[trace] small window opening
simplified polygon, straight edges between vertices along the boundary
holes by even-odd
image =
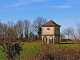
[[[48,27],[47,30],[50,30]]]
[[[58,28],[57,29],[58,31]]]

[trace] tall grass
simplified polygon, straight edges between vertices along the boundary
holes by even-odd
[[[63,51],[68,53],[67,50],[68,51],[74,51],[72,53],[74,53],[77,54],[75,53],[80,52],[80,47],[79,49],[80,45],[80,44],[51,44],[47,45],[47,44],[42,45],[41,42],[25,42],[22,47],[23,49],[23,51],[21,51],[21,54],[19,58],[21,58],[23,60],[30,60],[32,57],[32,60],[35,58],[38,59],[36,58],[40,56],[40,59],[42,57],[43,60],[43,55],[46,57],[48,57],[44,55],[49,54],[50,58],[52,56],[56,56],[54,54],[55,52],[59,54],[62,54],[61,52],[63,52]],[[0,45],[0,60],[5,60],[3,58],[5,57],[5,53],[1,51],[3,50],[1,50],[2,48]],[[65,53],[63,53],[62,57],[64,54]],[[71,53],[72,52],[69,52],[70,53]],[[56,55],[57,57],[57,54]],[[69,55],[69,54],[68,54],[68,55]],[[74,54],[73,54],[73,55],[74,55]],[[41,55],[42,55],[42,56],[41,56]]]

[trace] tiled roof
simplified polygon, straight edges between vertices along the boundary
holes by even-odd
[[[42,27],[53,27],[57,26],[58,27],[62,27],[53,21],[51,20],[45,24],[42,25]]]

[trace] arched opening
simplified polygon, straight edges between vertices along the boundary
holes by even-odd
[[[51,35],[49,38],[49,43],[53,43],[53,37]]]
[[[43,38],[43,43],[47,43],[47,37],[45,35]]]

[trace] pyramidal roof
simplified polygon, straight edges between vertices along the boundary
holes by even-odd
[[[58,27],[62,27],[53,21],[51,20],[45,24],[42,25],[42,27],[53,27],[57,26]]]

